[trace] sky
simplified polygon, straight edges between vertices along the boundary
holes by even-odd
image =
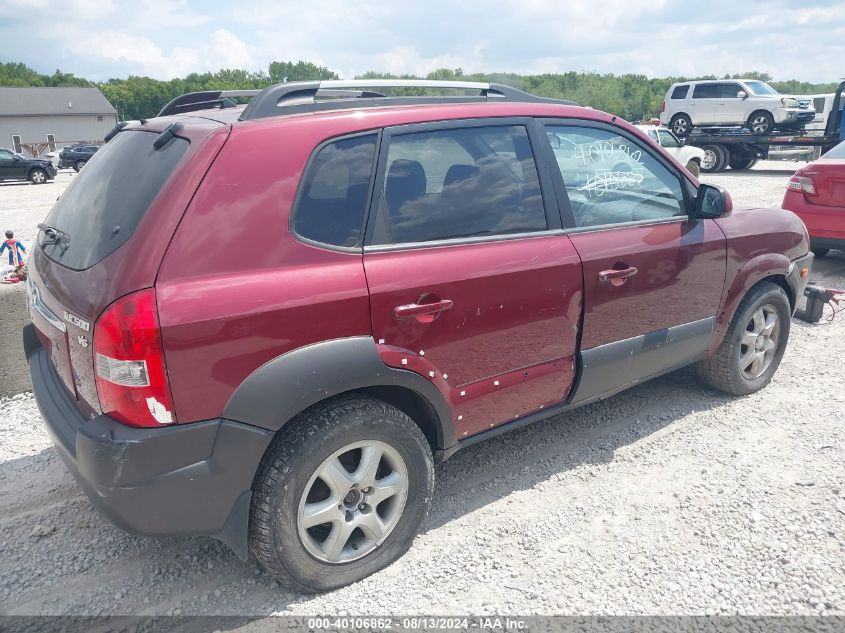
[[[503,72],[532,73],[580,71],[644,74],[651,77],[717,75],[755,70],[766,72],[778,80],[795,79],[814,82],[833,82],[845,74],[845,1],[775,0],[760,2],[737,0],[413,0],[237,0],[0,0],[0,61],[20,61],[45,74],[58,69],[94,80],[138,74],[164,79],[223,68],[266,69],[270,61],[300,59],[329,67],[346,79],[368,71],[423,74],[439,68],[461,68],[466,72]]]

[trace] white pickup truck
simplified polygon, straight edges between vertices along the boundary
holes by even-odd
[[[681,164],[685,166],[691,173],[697,177],[699,176],[702,162],[705,158],[705,152],[700,148],[686,145],[675,136],[668,128],[651,125],[637,125],[636,127],[649,136],[649,138],[662,147],[674,158]]]

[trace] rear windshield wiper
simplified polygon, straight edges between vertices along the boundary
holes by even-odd
[[[70,242],[70,235],[54,227],[45,224],[45,223],[41,223],[36,226],[44,233],[46,238],[40,244],[42,247],[47,245],[58,244],[63,250],[67,250]]]

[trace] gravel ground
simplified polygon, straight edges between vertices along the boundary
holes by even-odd
[[[391,567],[355,585],[319,597],[286,593],[252,563],[243,564],[223,546],[210,539],[146,539],[127,535],[98,516],[50,446],[30,393],[0,401],[0,613],[8,614],[446,614],[845,614],[845,393],[841,359],[845,356],[845,313],[833,321],[812,325],[794,320],[790,345],[774,381],[763,391],[744,398],[730,398],[702,388],[689,368],[657,379],[608,400],[466,449],[437,469],[437,488],[431,512],[410,552]],[[794,164],[760,165],[750,174],[722,174],[705,179],[730,188],[737,205],[777,205]],[[835,252],[818,263],[814,277],[832,286],[845,286],[845,253]],[[40,221],[47,204],[32,196],[29,203],[43,209],[26,221]],[[25,186],[17,196],[36,195],[38,188]],[[0,209],[8,209],[5,188],[0,189]]]

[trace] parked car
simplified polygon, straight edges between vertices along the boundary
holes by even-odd
[[[61,149],[58,149],[45,153],[43,159],[51,163],[57,171],[60,167],[60,159]]]
[[[775,128],[786,129],[799,129],[816,117],[811,98],[782,95],[766,83],[758,80],[739,79],[735,80],[710,80],[682,82],[671,85],[662,104],[660,118],[661,123],[668,126],[678,137],[685,137],[696,127],[731,126],[746,126],[755,134],[764,135],[771,134]]]
[[[688,146],[667,128],[644,125],[637,125],[638,128],[645,133],[655,142],[662,147],[665,151],[688,169],[694,176],[699,177],[702,162],[705,157],[705,153],[703,149],[693,146]]]
[[[93,156],[100,148],[100,145],[90,144],[84,144],[70,146],[63,148],[60,153],[59,168],[72,168],[78,172]]]
[[[832,249],[845,250],[845,141],[830,150],[817,160],[797,170],[790,180],[783,200],[782,207],[796,213],[803,221],[807,228],[811,241],[811,247],[816,256],[823,257]]]
[[[56,172],[52,165],[47,161],[39,159],[29,159],[9,149],[0,148],[0,181],[13,180],[27,180],[34,184],[43,184],[54,179]]]
[[[246,107],[227,103],[228,91],[188,94],[175,100],[156,118],[122,124],[56,202],[33,245],[28,286],[31,320],[23,335],[35,396],[57,451],[97,507],[118,526],[144,535],[212,535],[246,560],[250,553],[276,580],[301,591],[328,590],[356,581],[394,562],[411,545],[434,493],[434,464],[477,442],[601,399],[660,374],[694,363],[703,385],[740,396],[766,387],[785,353],[796,297],[802,295],[813,257],[804,225],[789,211],[734,209],[728,192],[698,182],[635,127],[609,114],[494,84],[376,80],[364,82],[290,82],[255,91]],[[392,85],[472,91],[468,97],[406,99],[377,96]],[[564,139],[578,150],[558,163],[552,139]]]

